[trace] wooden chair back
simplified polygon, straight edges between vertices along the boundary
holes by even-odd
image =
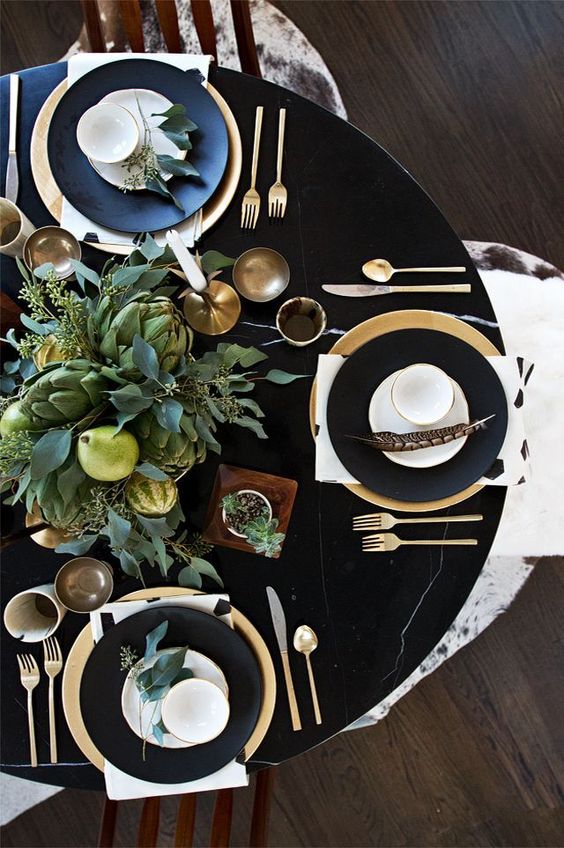
[[[230,0],[238,51],[243,72],[261,77],[248,0]],[[217,62],[217,48],[216,33],[210,0],[190,0],[194,24],[203,54],[212,54]],[[117,0],[124,32],[133,51],[142,53],[145,49],[140,0]],[[154,0],[157,15],[162,34],[169,52],[180,53],[182,49],[176,4],[175,0]],[[82,4],[87,36],[92,52],[106,52],[100,13],[97,0],[82,0]]]

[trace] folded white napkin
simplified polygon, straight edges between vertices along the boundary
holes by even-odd
[[[506,394],[508,409],[508,424],[506,436],[498,458],[490,471],[478,481],[484,485],[515,485],[526,481],[529,468],[529,460],[522,412],[525,393],[525,382],[532,366],[520,357],[510,356],[493,356],[487,358],[499,377]],[[346,469],[335,452],[330,439],[327,424],[327,404],[332,384],[346,357],[338,354],[319,355],[316,379],[316,441],[315,480],[323,482],[354,484],[359,482]]]
[[[120,800],[154,796],[182,794],[248,785],[248,775],[245,765],[234,760],[215,773],[194,781],[172,784],[151,783],[128,775],[106,760],[104,768],[107,796],[114,800]],[[211,594],[207,595],[184,595],[168,596],[153,600],[126,601],[110,603],[90,616],[94,642],[99,641],[104,632],[102,616],[112,615],[114,624],[145,609],[157,606],[181,606],[201,611],[219,618],[229,627],[233,627],[231,611],[224,606],[229,604],[229,596],[224,594]]]
[[[69,61],[67,78],[69,87],[88,72],[106,63],[129,59],[148,59],[168,63],[185,71],[196,69],[203,75],[203,85],[206,85],[209,70],[210,56],[191,54],[168,54],[106,53],[102,54],[92,53],[75,54]],[[75,208],[67,199],[63,197],[61,226],[71,232],[81,241],[105,243],[119,245],[133,245],[133,238],[131,234],[106,228],[90,220]],[[191,248],[201,235],[201,212],[197,212],[176,227],[186,245]],[[165,236],[166,230],[153,233],[158,244],[164,246],[166,243]],[[116,88],[119,87],[119,79],[116,79]]]

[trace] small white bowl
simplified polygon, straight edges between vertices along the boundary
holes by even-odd
[[[391,389],[391,399],[394,407],[401,417],[417,425],[430,425],[444,418],[453,406],[455,394],[452,382],[447,374],[439,368],[431,364],[418,363],[403,369],[396,378]]]
[[[91,107],[82,115],[78,123],[76,133],[78,145],[86,156],[99,162],[108,164],[121,162],[132,154],[139,142],[139,127],[133,115],[125,108],[113,103],[102,102]]]
[[[201,744],[211,741],[221,734],[228,722],[230,712],[229,701],[219,687],[209,681],[198,678],[192,678],[180,682],[171,688],[162,703],[161,714],[162,720],[168,731],[178,739],[195,744]]]

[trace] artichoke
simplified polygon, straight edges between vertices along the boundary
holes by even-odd
[[[43,371],[26,382],[27,389],[20,403],[21,411],[39,428],[63,425],[80,420],[103,402],[102,393],[108,389],[107,380],[92,367],[92,363],[83,359],[76,359]]]
[[[150,462],[173,477],[177,472],[190,469],[194,464],[203,462],[206,456],[207,450],[205,441],[199,437],[191,439],[183,430],[179,433],[171,432],[162,427],[150,412],[145,412],[138,416],[128,425],[138,440],[141,452],[141,460]],[[181,418],[180,427],[184,423]]]
[[[192,341],[192,332],[186,325],[181,314],[167,297],[158,297],[149,302],[136,300],[129,303],[118,312],[108,323],[106,317],[103,321],[105,332],[101,335],[100,354],[132,376],[141,376],[133,360],[133,340],[137,334],[155,349],[161,370],[170,372],[178,365],[182,356],[190,349]]]

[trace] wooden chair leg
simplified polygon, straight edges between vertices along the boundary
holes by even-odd
[[[274,768],[267,768],[258,772],[257,776],[254,800],[249,843],[249,848],[266,848],[268,841],[268,834],[271,804],[273,792],[274,780],[275,772]]]
[[[113,848],[117,814],[118,810],[118,802],[107,797],[105,799],[100,825],[98,841],[98,848]]]
[[[223,789],[218,791],[213,815],[210,839],[210,848],[228,848],[230,836],[233,808],[233,789]]]
[[[192,848],[193,842],[197,802],[197,793],[181,795],[178,809],[176,827],[174,841],[174,848]]]
[[[156,848],[157,844],[159,830],[160,810],[160,797],[145,798],[144,802],[139,825],[137,844],[137,848]]]
[[[238,50],[241,63],[242,72],[261,78],[261,73],[256,49],[248,0],[230,0],[232,14]]]

